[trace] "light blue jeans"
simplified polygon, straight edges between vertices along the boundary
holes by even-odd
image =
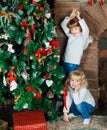
[[[89,119],[90,117],[90,113],[94,111],[95,107],[94,108],[91,104],[84,102],[83,102],[78,105],[75,104],[73,100],[71,107],[70,106],[70,111],[72,111],[72,113],[76,116],[77,116],[81,115],[83,119]]]

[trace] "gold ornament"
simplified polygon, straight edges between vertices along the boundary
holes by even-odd
[[[12,17],[14,14],[14,12],[9,12],[7,13],[6,11],[2,10],[0,14],[0,15],[1,18],[5,17],[6,18],[5,22],[6,21],[12,22]]]
[[[21,94],[20,94],[14,97],[14,103],[17,103],[18,99],[19,100],[21,96]]]
[[[39,20],[41,16],[41,13],[38,13],[38,14],[34,12],[33,13],[33,14],[37,20]]]
[[[44,61],[46,58],[46,56],[42,56],[42,57],[37,59],[38,62],[42,62],[43,66],[44,65]]]

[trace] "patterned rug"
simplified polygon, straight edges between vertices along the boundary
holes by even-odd
[[[80,117],[78,117],[70,119],[70,122],[67,122],[63,121],[62,116],[60,120],[61,121],[50,123],[49,121],[47,124],[47,128],[48,126],[47,130],[107,130],[107,116],[97,116],[93,115],[91,118],[91,121],[89,125],[83,125],[82,122],[82,118]]]

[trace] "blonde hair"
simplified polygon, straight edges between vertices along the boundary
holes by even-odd
[[[71,72],[70,72],[65,82],[66,85],[69,85],[70,80],[71,82],[72,77],[76,79],[76,80],[80,80],[81,82],[81,87],[88,87],[88,81],[84,72],[80,70],[76,70]]]

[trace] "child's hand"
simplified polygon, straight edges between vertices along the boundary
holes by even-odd
[[[69,17],[70,19],[74,19],[72,18],[76,17],[76,15],[77,9],[74,8],[71,13]]]
[[[79,21],[81,19],[80,15],[80,11],[76,11],[76,16]]]
[[[80,88],[80,86],[76,86],[74,92],[77,92]]]
[[[64,117],[63,120],[67,122],[69,122],[69,119],[67,113],[64,113]]]

